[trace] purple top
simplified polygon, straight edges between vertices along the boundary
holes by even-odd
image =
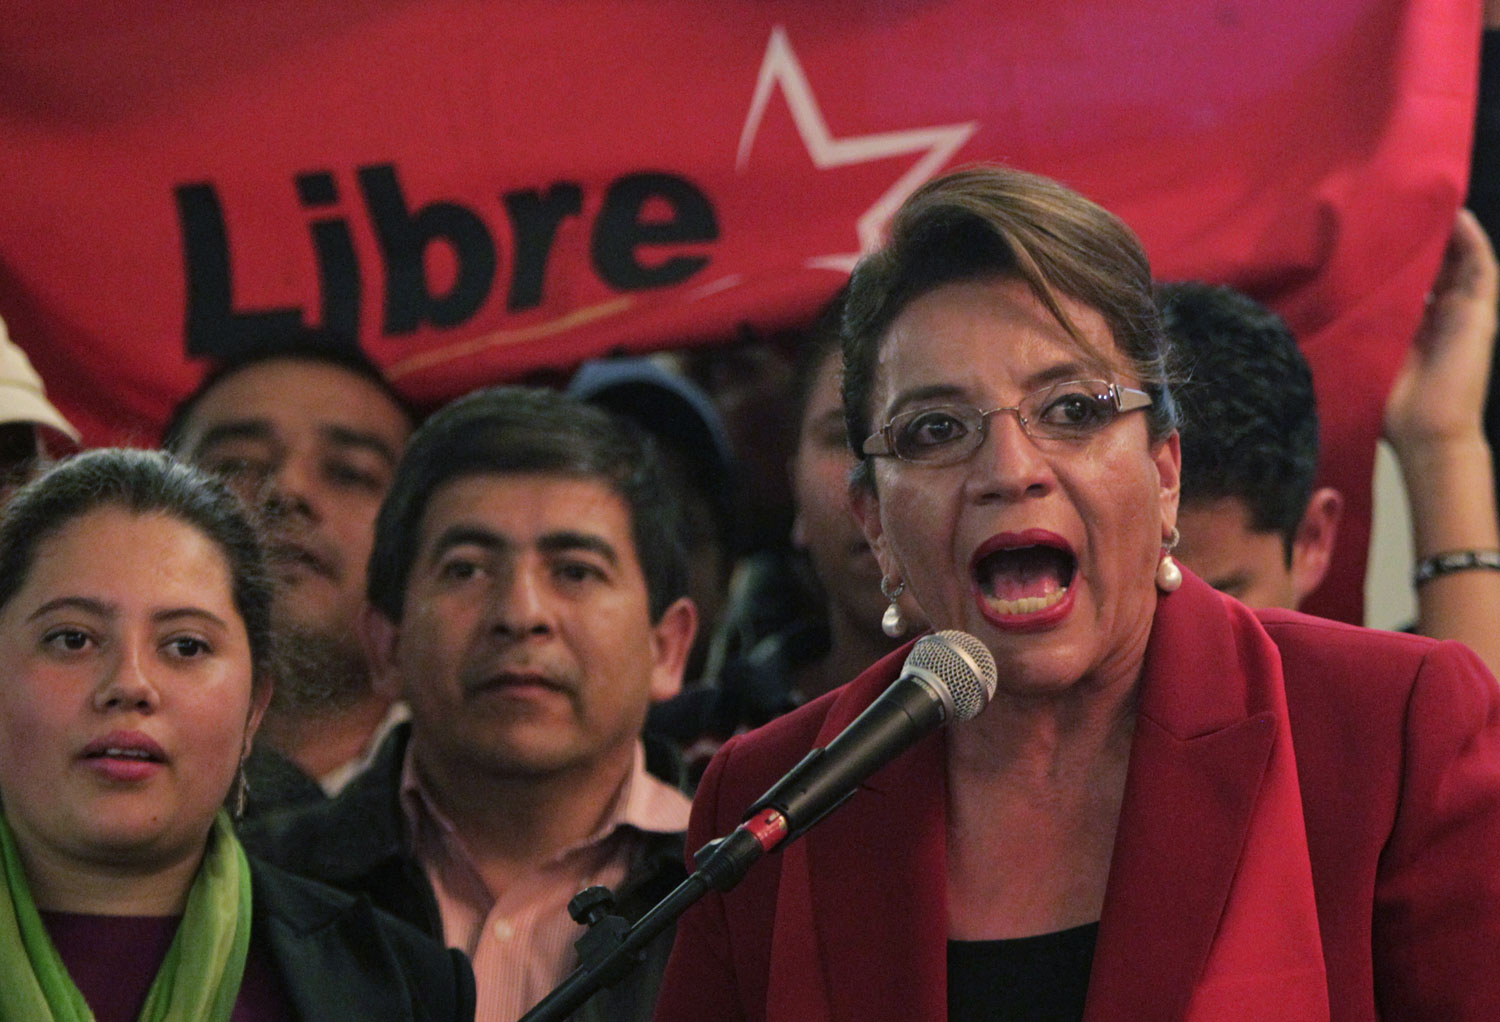
[[[167,953],[179,922],[179,916],[158,917],[114,916],[42,911],[40,916],[69,973],[95,1015],[97,1022],[137,1022],[154,978]],[[272,1022],[297,1017],[270,954],[252,937],[245,973],[232,1016],[232,1022]]]

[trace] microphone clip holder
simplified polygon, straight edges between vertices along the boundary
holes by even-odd
[[[527,1013],[519,1022],[563,1022],[600,989],[617,984],[641,961],[647,945],[710,890],[726,892],[734,887],[759,858],[786,839],[788,831],[785,818],[775,809],[766,809],[753,816],[729,835],[708,843],[694,857],[695,871],[633,925],[614,912],[614,895],[605,887],[588,887],[569,902],[570,916],[588,928],[575,944],[580,962],[567,979]]]

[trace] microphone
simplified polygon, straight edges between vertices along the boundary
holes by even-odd
[[[747,810],[745,817],[752,827],[771,810],[784,821],[785,831],[774,843],[796,839],[849,797],[867,777],[950,719],[966,721],[976,716],[994,694],[998,678],[993,656],[980,640],[962,631],[950,630],[923,637],[915,644],[895,682],[826,746],[813,750]]]
[[[523,1016],[520,1022],[561,1022],[604,986],[614,985],[643,959],[646,945],[710,890],[728,892],[760,857],[785,841],[797,838],[849,797],[867,777],[949,719],[970,720],[980,712],[996,690],[997,670],[991,653],[977,638],[960,631],[944,631],[918,640],[903,666],[900,678],[826,746],[812,751],[747,811],[744,822],[731,833],[713,841],[695,854],[695,871],[632,926],[608,912],[609,893],[600,887],[579,894],[569,908],[575,919],[591,928],[577,943],[581,963],[561,985]]]

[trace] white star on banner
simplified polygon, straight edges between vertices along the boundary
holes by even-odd
[[[820,169],[852,165],[910,153],[924,153],[855,223],[860,252],[823,255],[807,259],[806,266],[850,272],[860,255],[879,246],[882,230],[903,201],[924,182],[933,176],[978,129],[978,121],[837,139],[833,138],[783,26],[774,26],[759,73],[754,97],[741,135],[736,162],[737,170],[743,172],[774,87],[780,86],[798,132],[815,166]]]

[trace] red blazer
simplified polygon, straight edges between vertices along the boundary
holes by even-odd
[[[1460,644],[1361,629],[1289,612],[1252,613],[1187,573],[1183,588],[1160,602],[1143,669],[1139,714],[1089,987],[1085,1019],[1500,1019],[1500,688],[1475,655]],[[706,898],[683,918],[658,1004],[656,1020],[942,1020],[946,1018],[945,790],[944,739],[940,731],[873,776],[861,791],[800,841],[758,863],[735,891]],[[689,831],[689,850],[736,827],[745,808],[812,747],[828,742],[893,680],[907,652],[902,649],[835,693],[725,745],[703,776]],[[1259,678],[1280,673],[1285,701],[1263,699]],[[1283,828],[1267,830],[1266,820],[1279,803]]]

